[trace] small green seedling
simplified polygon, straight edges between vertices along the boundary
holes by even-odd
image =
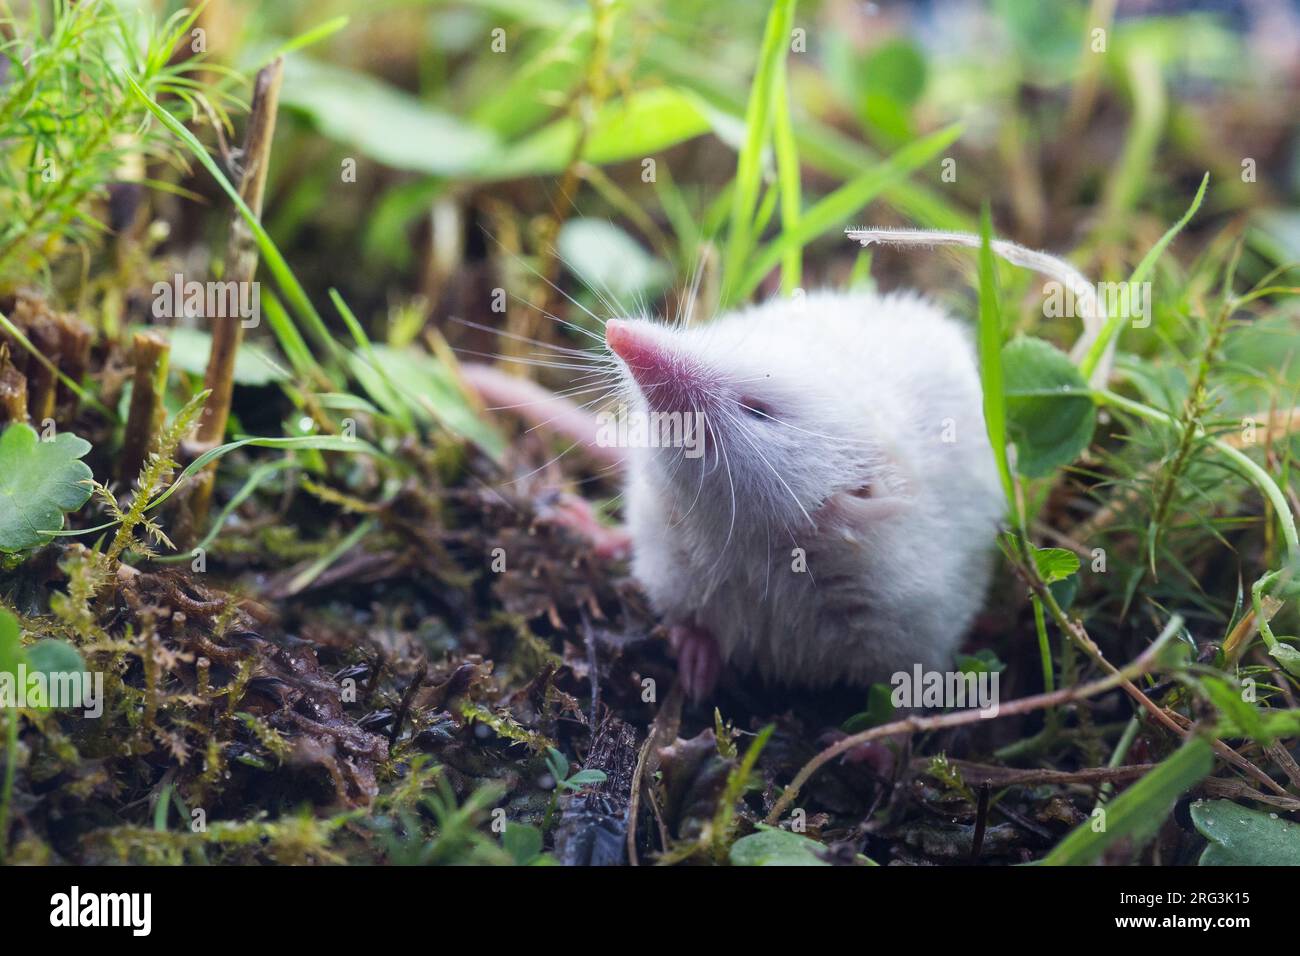
[[[82,672],[85,666],[80,654],[75,648],[65,642],[51,638],[44,639],[29,647],[22,646],[20,635],[21,631],[18,619],[6,609],[0,607],[0,672],[9,675],[10,680],[15,680],[21,664],[30,673]],[[5,715],[5,763],[0,791],[0,864],[5,860],[9,815],[17,766],[19,717],[18,708],[12,708]],[[49,710],[48,704],[32,706],[32,710]]]
[[[591,769],[581,770],[569,776],[570,765],[567,759],[556,748],[548,748],[547,766],[555,780],[555,790],[580,790],[582,786],[604,782],[608,777],[603,771]]]

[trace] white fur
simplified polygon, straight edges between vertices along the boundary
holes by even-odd
[[[701,326],[677,328],[638,322],[636,328],[655,337],[701,385],[690,403],[705,414],[712,439],[703,459],[686,458],[680,449],[633,449],[625,498],[634,547],[633,569],[667,623],[693,623],[713,632],[729,664],[774,682],[808,687],[881,681],[917,663],[928,669],[945,669],[983,600],[991,567],[990,550],[1004,504],[983,420],[980,388],[968,331],[919,296],[820,292],[731,313]],[[743,397],[767,404],[771,418],[747,414],[735,403]],[[796,547],[806,552],[807,572],[795,571]],[[633,385],[633,401],[645,409],[646,397]],[[852,494],[869,486],[869,498]]]

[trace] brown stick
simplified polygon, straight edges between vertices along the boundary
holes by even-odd
[[[1142,776],[1154,768],[1156,764],[1139,764],[1114,767],[1089,768],[1076,771],[1062,771],[1034,768],[1026,769],[1003,767],[949,758],[948,764],[959,772],[964,782],[971,787],[986,785],[994,787],[1083,784],[1092,785],[1108,782],[1134,779]],[[912,768],[924,772],[930,764],[930,758],[918,758],[912,762]]]
[[[133,342],[134,374],[132,392],[119,467],[119,477],[125,487],[130,487],[153,449],[164,418],[163,399],[169,364],[169,342],[159,334],[145,331],[135,334]]]
[[[1209,777],[1202,781],[1201,787],[1210,796],[1232,799],[1248,799],[1290,811],[1300,810],[1300,799],[1286,794],[1280,796],[1262,793],[1241,780]]]
[[[1269,789],[1280,795],[1286,795],[1287,791],[1260,768],[1220,740],[1214,738],[1211,742],[1216,753],[1231,764],[1254,778]],[[1185,738],[1191,734],[1192,722],[1183,715],[1168,709],[1162,709],[1160,718],[1172,731]]]
[[[34,363],[28,371],[28,407],[31,420],[40,426],[48,419],[53,419],[59,382],[55,369],[60,361],[61,338],[59,330],[48,312],[42,311],[28,331],[28,337],[39,351],[52,365]]]
[[[1097,645],[1088,635],[1080,621],[1065,614],[1032,564],[1022,560],[1014,564],[1016,572],[1039,598],[1060,629],[1068,636],[1097,664],[1109,673],[1132,699],[1146,710],[1159,723],[1176,736],[1184,738],[1190,735],[1190,721],[1156,704],[1128,677],[1107,660]],[[1285,790],[1264,772],[1219,739],[1212,739],[1211,744],[1216,754],[1250,775],[1276,793],[1284,794]],[[1172,619],[1164,633],[1165,638],[1177,627]],[[1143,658],[1162,642],[1163,637],[1144,652]]]
[[[1283,744],[1275,742],[1263,749],[1284,772],[1294,787],[1300,788],[1300,766]]]
[[[1019,699],[1000,706],[996,715],[984,716],[980,710],[967,710],[927,717],[915,716],[878,726],[844,738],[823,750],[806,763],[773,806],[764,822],[776,826],[782,813],[792,802],[808,779],[827,762],[863,743],[889,736],[922,732],[964,725],[980,720],[1020,714],[1096,696],[1125,684],[1149,671],[1154,665],[1162,642],[1156,641],[1128,666],[1096,681],[1083,685]]]
[[[242,155],[244,168],[239,187],[240,196],[255,216],[260,218],[278,107],[278,98],[283,72],[283,59],[278,58],[257,74]],[[199,422],[194,442],[186,447],[196,455],[220,444],[225,434],[232,398],[235,361],[243,338],[242,318],[238,316],[213,317],[213,340],[204,386],[211,392]],[[228,236],[226,280],[240,285],[254,281],[259,255],[255,238],[239,210],[232,211]],[[190,500],[192,530],[202,528],[206,523],[215,472],[215,463],[197,479]]]
[[[93,329],[70,313],[61,313],[58,318],[61,341],[60,351],[64,373],[71,381],[80,384],[88,366],[93,338]],[[56,404],[56,419],[62,424],[68,424],[75,418],[79,405],[79,396],[64,384],[60,384]]]
[[[0,425],[12,422],[25,422],[27,418],[27,379],[13,364],[8,343],[0,342]]]
[[[555,855],[566,866],[598,866],[621,865],[625,859],[627,832],[636,822],[629,812],[638,753],[636,733],[626,722],[606,712],[597,725],[591,748],[584,763],[584,769],[599,770],[606,774],[604,781],[583,787],[579,792],[563,796],[560,801],[562,810],[555,834]]]
[[[673,685],[668,697],[657,714],[639,754],[633,776],[626,851],[631,866],[639,866],[636,848],[636,838],[642,782],[657,771],[660,761],[658,750],[669,745],[678,736],[684,699],[684,692],[681,682],[677,681]],[[653,795],[649,793],[649,801],[657,821],[660,819]],[[661,845],[665,849],[668,843],[660,820]]]

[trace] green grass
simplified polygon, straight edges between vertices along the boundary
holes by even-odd
[[[1295,796],[1269,744],[1294,745],[1300,652],[1296,650],[1296,438],[1279,427],[1252,444],[1243,423],[1300,404],[1293,276],[1277,241],[1259,242],[1248,214],[1271,211],[1214,144],[1223,130],[1179,100],[1185,71],[1215,90],[1215,112],[1231,115],[1240,94],[1213,64],[1185,63],[1178,50],[1238,50],[1241,39],[1209,22],[1176,17],[1111,24],[1111,58],[1090,60],[1079,9],[997,8],[1008,50],[998,63],[929,54],[905,34],[856,48],[813,4],[732,5],[442,1],[397,7],[384,60],[357,43],[378,21],[365,7],[321,23],[305,2],[257,8],[216,61],[179,56],[195,20],[187,11],[146,26],[107,3],[37,3],[0,46],[11,67],[0,104],[0,139],[17,144],[0,164],[0,297],[31,285],[96,328],[96,363],[71,377],[5,314],[0,329],[82,402],[65,427],[94,438],[96,475],[112,474],[125,395],[105,368],[125,365],[130,304],[180,251],[149,230],[171,219],[219,271],[221,233],[238,216],[259,248],[266,327],[250,334],[290,369],[283,381],[238,390],[227,440],[170,466],[167,447],[135,500],[108,488],[50,538],[60,566],[58,594],[34,602],[30,576],[54,566],[20,553],[0,566],[0,596],[20,614],[25,640],[59,634],[117,676],[105,727],[151,761],[96,743],[156,798],[153,812],[100,795],[69,805],[69,819],[106,808],[123,822],[86,835],[87,860],[545,863],[565,792],[599,780],[564,754],[587,752],[586,732],[559,718],[582,684],[563,654],[563,630],[600,602],[611,630],[654,626],[612,600],[607,572],[563,551],[534,521],[536,473],[559,474],[592,500],[616,492],[567,458],[552,467],[543,434],[512,443],[457,385],[451,316],[490,323],[570,348],[587,348],[595,311],[670,313],[698,274],[698,320],[755,301],[779,275],[780,294],[841,282],[917,285],[972,323],[987,430],[1007,504],[1000,573],[978,636],[1018,694],[1074,692],[1159,647],[1150,678],[1122,685],[1119,712],[1088,697],[1014,716],[1019,737],[995,752],[975,733],[941,755],[936,737],[913,733],[915,754],[934,759],[944,816],[982,812],[951,758],[1061,769],[1124,766],[1141,737],[1156,767],[1138,781],[1098,787],[1104,826],[1059,827],[1044,864],[1155,860],[1155,832],[1177,835],[1168,811],[1209,776]],[[304,633],[345,635],[318,687],[355,668],[368,699],[342,711],[360,738],[363,714],[385,711],[397,728],[355,805],[269,814],[255,789],[244,816],[190,835],[169,814],[221,797],[231,770],[293,783],[284,728],[242,709],[255,658],[232,644],[219,687],[132,610],[106,615],[113,588],[158,587],[154,564],[182,566],[202,550],[217,572],[187,579],[217,596],[196,603],[194,632],[219,645],[248,626],[229,593],[260,595]],[[815,746],[766,713],[749,714],[758,737],[689,712],[680,734],[714,733],[673,744],[720,784],[678,823],[660,858],[724,863],[757,822],[756,791],[788,784]],[[290,57],[264,221],[240,199],[212,127],[231,140],[244,76],[278,54]],[[1048,315],[1029,268],[1152,284],[1150,325],[1109,314],[1081,338],[1077,317]],[[73,778],[92,742],[14,714],[8,719],[2,817],[31,783],[15,762],[15,736]],[[902,828],[937,815],[898,793],[858,814],[826,811],[826,842],[872,823],[872,860],[911,853]],[[869,258],[843,237],[844,226],[904,223],[974,251],[958,261],[915,248]],[[175,529],[192,477],[217,464],[216,518],[152,563],[148,535]],[[109,234],[104,202],[128,167],[153,191],[142,230]],[[174,368],[164,398],[183,424],[203,400],[197,378]],[[479,559],[505,538],[534,562],[518,577],[486,575]],[[0,853],[27,860],[50,850],[26,821],[0,833]],[[484,311],[498,287],[515,303],[543,303],[558,321]],[[574,225],[598,223],[607,242],[576,244],[578,262],[555,255]],[[421,679],[448,685],[465,687],[428,710],[412,704]],[[1071,120],[1072,75],[1097,83],[1093,110]],[[513,829],[487,830],[489,810],[508,799]],[[663,798],[680,785],[671,755],[654,785]],[[648,276],[613,297],[598,276]],[[613,248],[638,250],[638,270],[611,268]],[[804,784],[805,800],[839,770],[829,762]],[[621,702],[642,740],[652,711]],[[1037,800],[1045,789],[1011,787],[993,799]],[[538,615],[530,588],[543,588],[559,609]],[[1046,787],[1086,812],[1093,795]],[[553,793],[531,783],[564,763]],[[811,49],[791,50],[793,29],[807,27]],[[1194,722],[1190,733],[1159,719],[1167,711]],[[487,44],[495,27],[506,29],[505,54]],[[397,567],[382,593],[364,581]],[[1054,439],[1041,422],[1077,424]],[[1049,247],[1052,260],[1007,244]]]

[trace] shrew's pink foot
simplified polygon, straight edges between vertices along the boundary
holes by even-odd
[[[888,745],[881,741],[869,741],[857,745],[845,753],[843,759],[845,763],[864,765],[881,778],[888,780],[893,777],[896,761],[895,753]]]
[[[897,746],[901,746],[905,739],[903,735],[896,735],[888,738],[860,743],[845,751],[841,758],[844,763],[863,766],[878,777],[888,780],[893,777],[897,761],[895,749],[889,745],[891,741]],[[837,729],[819,736],[818,744],[822,746],[831,746],[847,736],[843,731]]]
[[[716,686],[722,670],[722,654],[716,638],[707,630],[692,624],[672,626],[669,632],[669,640],[677,655],[679,677],[687,694],[697,704],[711,695]]]
[[[605,559],[622,559],[629,556],[631,549],[631,536],[624,527],[611,527],[601,524],[591,503],[579,496],[563,492],[557,492],[543,499],[540,517],[564,527],[589,542],[596,556]]]

